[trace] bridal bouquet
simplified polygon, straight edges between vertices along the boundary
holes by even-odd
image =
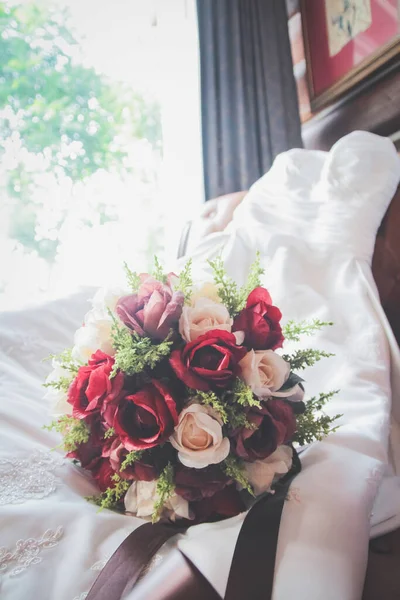
[[[99,494],[92,499],[103,508],[113,508],[156,521],[162,518],[200,521],[227,518],[245,510],[250,499],[271,491],[274,484],[289,472],[296,457],[295,446],[310,442],[328,433],[335,418],[325,415],[321,409],[335,391],[305,401],[303,381],[297,372],[329,354],[315,350],[300,350],[288,356],[280,351],[285,338],[297,341],[302,333],[309,334],[327,324],[317,321],[281,326],[281,312],[259,280],[263,273],[258,258],[250,269],[247,284],[240,288],[225,273],[221,259],[210,261],[215,281],[196,286],[192,282],[190,261],[179,275],[165,274],[156,259],[153,274],[136,274],[125,265],[129,290],[101,290],[94,297],[93,306],[75,335],[73,348],[51,358],[54,367],[45,384],[53,401],[53,414],[57,417],[48,428],[61,432],[66,455],[91,473],[99,488]]]

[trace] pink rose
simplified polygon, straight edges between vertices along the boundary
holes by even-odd
[[[186,342],[192,342],[202,335],[212,330],[223,330],[231,333],[233,320],[230,316],[225,306],[210,299],[205,297],[201,297],[195,300],[193,306],[184,306],[182,312],[179,323],[179,330],[181,335]]]
[[[223,435],[221,418],[211,407],[205,406],[194,402],[183,409],[179,416],[179,420],[172,435],[169,440],[174,448],[178,451],[178,457],[181,463],[187,467],[192,468],[201,469],[206,467],[211,464],[216,464],[222,462],[228,456],[230,449],[230,443],[228,438]]]
[[[123,297],[118,300],[116,308],[116,312],[122,321],[128,328],[142,336],[148,336],[157,340],[162,340],[166,338],[171,328],[176,326],[181,315],[184,301],[184,295],[181,291],[174,292],[170,284],[164,284],[156,280],[149,275],[141,274],[142,284],[136,294],[131,294]],[[169,282],[175,276],[169,275]]]
[[[260,350],[256,351],[252,350],[240,361],[241,373],[241,377],[251,388],[256,395],[260,397],[268,397],[274,395],[273,393],[280,389],[288,379],[290,372],[290,365],[280,356],[275,352],[271,350]]]

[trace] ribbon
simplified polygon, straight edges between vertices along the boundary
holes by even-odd
[[[88,593],[87,600],[120,600],[124,594],[131,591],[151,559],[165,542],[173,536],[186,531],[187,526],[183,527],[170,523],[159,523],[154,524],[145,523],[133,531],[121,544],[104,567]]]

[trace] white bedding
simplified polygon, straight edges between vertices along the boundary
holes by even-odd
[[[341,429],[325,441],[313,445],[302,454],[303,471],[294,482],[290,499],[285,505],[280,533],[273,600],[356,600],[361,598],[369,537],[400,526],[400,484],[387,460],[391,411],[390,354],[391,333],[379,303],[369,267],[377,229],[400,179],[400,163],[390,141],[359,131],[339,141],[329,154],[294,150],[279,156],[270,172],[254,185],[226,232],[209,237],[194,253],[196,272],[203,277],[207,272],[204,261],[222,250],[229,271],[241,282],[258,248],[261,252],[266,270],[265,283],[286,319],[321,318],[336,323],[311,343],[337,355],[306,372],[308,394],[340,388],[341,392],[328,411],[343,413]],[[101,513],[82,498],[96,491],[89,478],[73,465],[62,462],[58,453],[48,451],[58,443],[57,436],[40,428],[49,420],[41,384],[50,367],[40,359],[67,346],[87,309],[88,292],[33,310],[0,314],[0,545],[7,549],[0,552],[0,597],[5,600],[24,600],[29,597],[45,600],[82,600],[104,562],[140,520],[105,511]],[[195,527],[179,540],[178,544],[223,595],[241,516],[225,522]],[[392,344],[393,379],[400,374],[397,345]],[[393,414],[400,415],[398,395],[393,398]],[[400,447],[394,442],[394,455]],[[23,545],[17,541],[32,539]],[[394,424],[393,439],[398,432]]]

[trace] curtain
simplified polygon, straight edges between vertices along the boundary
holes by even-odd
[[[302,146],[300,122],[288,31],[286,5],[285,0],[197,0],[200,55],[203,158],[206,199],[247,188],[268,170],[277,154],[290,148]]]

